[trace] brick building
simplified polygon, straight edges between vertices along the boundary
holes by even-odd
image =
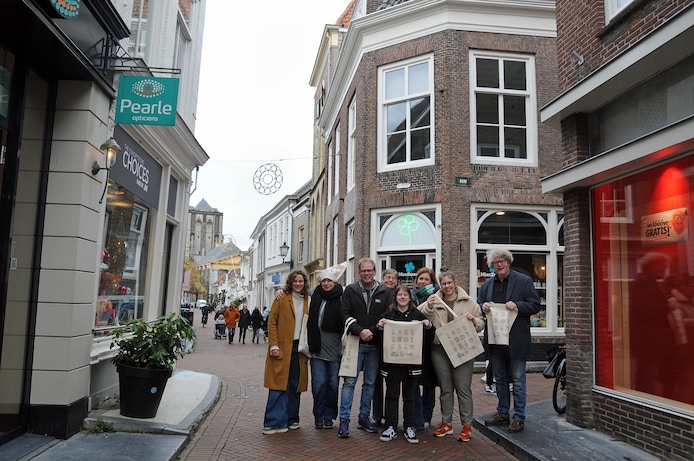
[[[565,272],[572,275],[564,281],[569,401],[567,419],[574,424],[591,427],[669,460],[692,460],[694,409],[694,376],[690,362],[694,348],[694,312],[692,308],[694,261],[689,220],[692,204],[694,152],[694,1],[666,1],[614,0],[578,2],[559,0],[557,4],[558,55],[560,90],[558,97],[540,109],[543,122],[561,128],[563,149],[561,167],[541,181],[543,193],[560,194],[564,200],[565,228]]]
[[[348,260],[347,284],[354,280],[354,263],[365,255],[376,260],[379,273],[390,266],[398,270],[402,282],[411,283],[416,270],[426,265],[438,272],[445,266],[456,272],[458,284],[475,296],[479,284],[492,275],[483,258],[487,248],[503,246],[515,252],[514,268],[526,271],[534,279],[545,309],[532,320],[536,359],[543,359],[547,343],[563,342],[564,326],[563,297],[563,216],[561,196],[542,194],[540,179],[561,167],[559,130],[540,123],[538,110],[557,94],[554,2],[539,0],[520,4],[445,0],[437,1],[352,1],[337,26],[327,26],[311,81],[316,90],[316,140],[311,213],[311,235],[325,244],[313,247],[308,260],[324,267]]]

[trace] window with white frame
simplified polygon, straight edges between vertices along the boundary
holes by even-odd
[[[298,230],[298,259],[300,262],[304,260],[304,226],[300,226]]]
[[[341,153],[340,155],[341,147],[340,124],[338,124],[335,131],[335,148],[334,171],[334,195],[337,196],[339,195],[340,183],[340,179],[339,170],[340,172]]]
[[[355,184],[356,162],[355,153],[356,155],[356,98],[353,98],[349,105],[348,114],[348,135],[347,158],[347,185],[346,187],[348,191],[353,188]]]
[[[338,235],[339,230],[338,225],[338,217],[335,217],[333,221],[333,249],[332,253],[333,257],[333,265],[338,263],[339,259],[338,254],[339,256],[338,246],[339,242]]]
[[[325,232],[326,238],[326,243],[325,266],[330,268],[332,259],[332,234],[330,225],[328,225]]]
[[[353,219],[347,226],[347,241],[346,258],[348,262],[346,274],[346,284],[352,283],[354,279],[354,235],[355,227]]]
[[[606,22],[608,22],[623,10],[625,7],[634,2],[634,0],[605,0],[604,4],[605,6],[605,16]]]
[[[330,142],[328,148],[328,154],[327,177],[328,182],[327,187],[327,204],[330,205],[332,200],[332,191],[333,185],[332,187],[333,175],[333,142]]]
[[[379,144],[378,170],[382,171],[402,169],[434,164],[433,141],[433,116],[431,112],[433,105],[433,57],[428,55],[421,57],[379,68],[379,98],[380,114],[378,122]]]
[[[534,57],[527,55],[496,53],[472,50],[470,54],[470,83],[471,87],[470,106],[471,134],[471,163],[537,165],[537,137],[535,75]]]

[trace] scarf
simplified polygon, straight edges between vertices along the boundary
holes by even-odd
[[[308,335],[309,351],[313,353],[318,353],[321,349],[321,336],[320,329],[338,334],[342,333],[343,326],[340,312],[341,298],[343,287],[337,282],[331,291],[325,291],[320,284],[315,288],[311,297],[309,308],[308,329]],[[326,304],[324,308],[322,317],[323,321],[319,326],[319,319],[321,306],[324,300]]]

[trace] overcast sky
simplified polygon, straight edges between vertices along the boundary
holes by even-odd
[[[333,24],[349,4],[349,0],[304,0],[297,2],[282,0],[267,0],[259,2],[240,2],[224,0],[207,0],[199,95],[195,136],[211,159],[199,170],[196,190],[192,193],[190,205],[195,206],[203,199],[224,214],[224,234],[232,236],[239,249],[247,250],[252,242],[250,236],[260,217],[272,209],[284,196],[294,193],[311,178],[313,107],[314,88],[308,85],[325,24]],[[257,192],[253,183],[254,174],[263,164],[274,163],[282,172],[283,184],[275,194],[264,195]]]

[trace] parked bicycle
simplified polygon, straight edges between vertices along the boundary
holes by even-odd
[[[547,351],[548,364],[542,375],[548,379],[555,379],[553,388],[552,399],[553,407],[557,413],[562,414],[566,411],[567,406],[566,385],[566,347],[564,345],[551,348]]]

